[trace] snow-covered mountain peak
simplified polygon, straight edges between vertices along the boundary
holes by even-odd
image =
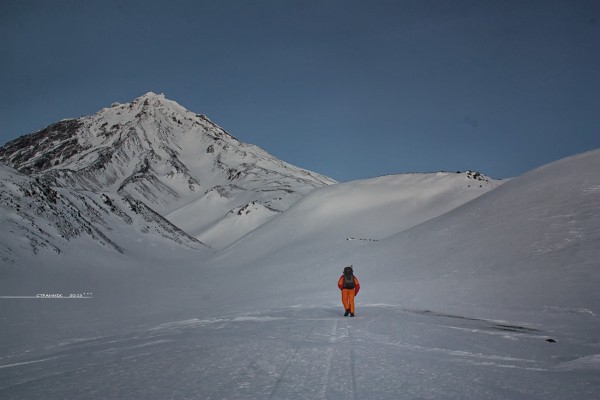
[[[114,103],[90,116],[57,122],[40,131],[17,139],[0,148],[0,160],[26,174],[44,177],[57,186],[100,193],[113,193],[141,201],[185,230],[197,236],[226,216],[232,210],[256,202],[271,212],[252,220],[258,225],[275,214],[283,211],[307,193],[318,187],[335,183],[332,179],[285,163],[256,146],[243,143],[201,114],[194,113],[162,95],[149,92],[127,104]],[[215,199],[213,193],[228,193]],[[232,232],[234,240],[238,234]]]
[[[128,104],[139,105],[147,107],[154,107],[162,105],[166,105],[173,106],[182,109],[184,108],[172,100],[167,99],[163,93],[158,94],[150,91],[136,98]]]
[[[157,100],[163,99],[164,101],[165,97],[164,93],[162,93],[158,94],[151,91],[150,91],[140,96],[133,101],[138,101],[148,99],[159,99]]]

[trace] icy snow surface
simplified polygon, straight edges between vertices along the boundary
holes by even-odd
[[[562,336],[559,344],[549,344],[545,340],[549,333],[538,327],[529,327],[494,321],[468,318],[394,306],[361,304],[361,315],[353,319],[340,317],[338,306],[280,308],[251,313],[188,319],[104,336],[74,339],[58,343],[39,354],[0,366],[3,398],[92,398],[305,399],[466,399],[520,399],[593,398],[598,389],[599,354],[569,361],[574,352],[584,353],[590,350],[574,336]]]

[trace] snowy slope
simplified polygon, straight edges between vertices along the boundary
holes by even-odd
[[[507,309],[511,310],[524,309],[546,314],[571,312],[586,317],[600,314],[600,293],[597,289],[600,278],[600,158],[600,151],[592,151],[550,164],[507,182],[495,190],[435,219],[376,244],[362,254],[360,262],[381,279],[389,274],[398,275],[397,281],[390,289],[389,297],[411,302]]]
[[[229,231],[227,236],[221,231],[213,241],[210,234],[201,232],[227,217],[230,211],[256,202],[272,212],[249,218],[239,214],[240,223],[254,228],[284,210],[314,188],[334,183],[331,179],[293,166],[277,159],[258,147],[242,143],[202,115],[193,113],[161,95],[148,93],[127,104],[115,104],[91,116],[61,121],[33,134],[22,137],[6,144],[0,151],[1,161],[25,173],[43,177],[57,186],[73,189],[117,194],[140,201],[187,232],[195,236],[201,235],[213,247],[224,247],[246,232]]]
[[[347,241],[374,242],[410,228],[447,212],[499,186],[502,182],[491,179],[481,174],[467,171],[462,173],[449,173],[445,172],[433,173],[393,175],[333,185],[314,190],[285,212],[254,231],[226,250],[223,259],[228,259],[229,254],[237,255],[243,254],[245,261],[253,257],[270,256],[274,247],[284,254],[288,246],[290,257],[302,257],[302,253],[316,247],[323,248],[341,244],[345,246]]]
[[[366,192],[375,197],[387,198],[391,195],[385,184],[377,187],[377,180],[339,185],[316,190],[285,213],[248,235],[220,254],[215,262],[225,268],[248,269],[249,293],[260,285],[261,276],[270,276],[269,290],[291,303],[318,304],[326,299],[343,265],[352,264],[372,289],[364,291],[364,301],[433,308],[447,312],[469,312],[476,317],[482,316],[476,308],[482,307],[500,317],[505,313],[532,312],[541,319],[554,313],[573,313],[584,318],[600,314],[600,297],[596,288],[599,281],[600,201],[599,150],[559,161],[509,181],[469,202],[431,219],[420,208],[406,209],[406,216],[413,218],[421,214],[423,223],[415,226],[403,225],[402,208],[391,206],[381,213],[378,207],[364,212],[371,215],[371,222],[345,216],[337,200],[327,203],[327,194],[344,187],[358,191],[363,184],[374,184]],[[287,275],[299,271],[312,277],[297,287],[286,285]],[[351,235],[380,241],[346,240]],[[386,238],[394,226],[399,233]],[[368,204],[358,200],[353,204]]]
[[[23,255],[31,253],[35,255],[39,254],[40,262],[50,253],[59,254],[76,245],[78,239],[87,238],[100,247],[105,246],[120,254],[125,251],[123,237],[138,237],[140,241],[154,235],[160,241],[177,243],[184,247],[196,249],[208,249],[205,245],[179,229],[135,199],[117,195],[79,191],[56,187],[39,178],[33,179],[9,167],[0,164],[0,223],[3,228],[0,234],[0,259],[3,263],[19,265]]]
[[[371,210],[371,222],[338,216],[331,211],[331,219],[321,210],[336,210],[337,200],[327,204],[327,193],[347,184],[316,190],[285,213],[245,237],[218,256],[216,262],[226,268],[236,265],[249,270],[261,272],[249,287],[257,287],[262,276],[272,276],[270,290],[290,299],[290,303],[314,304],[324,300],[343,265],[352,264],[372,289],[364,290],[364,301],[433,308],[447,312],[458,310],[480,317],[478,306],[500,317],[504,313],[529,312],[542,319],[555,313],[573,313],[585,319],[600,314],[600,294],[596,289],[600,279],[600,190],[600,150],[562,160],[513,179],[473,200],[432,219],[423,218],[423,223],[412,227],[400,225],[403,219],[398,207],[392,207],[378,215],[378,207]],[[312,277],[297,287],[286,285],[286,272],[300,271]],[[372,234],[395,226],[400,233],[387,237]],[[346,240],[350,234],[380,241]],[[406,211],[412,218],[424,211],[417,207]],[[298,218],[286,220],[300,209],[306,225]],[[302,207],[318,197],[320,207]],[[389,196],[386,185],[382,185],[380,194]],[[378,192],[378,187],[371,187],[370,192]]]

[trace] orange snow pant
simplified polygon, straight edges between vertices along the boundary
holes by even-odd
[[[350,310],[350,313],[354,314],[355,310],[354,298],[355,296],[355,289],[342,289],[342,301],[345,310]]]

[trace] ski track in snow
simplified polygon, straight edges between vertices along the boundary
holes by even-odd
[[[507,322],[468,318],[429,311],[379,305],[359,306],[356,318],[343,318],[341,307],[309,308],[294,307],[257,313],[201,319],[197,318],[169,322],[125,334],[103,337],[64,340],[56,345],[17,356],[9,363],[0,366],[0,397],[9,399],[108,398],[184,399],[453,399],[475,398],[498,399],[557,399],[590,398],[600,391],[600,357],[596,349],[569,344],[569,338],[561,338],[559,345],[546,342],[547,334],[541,330]]]

